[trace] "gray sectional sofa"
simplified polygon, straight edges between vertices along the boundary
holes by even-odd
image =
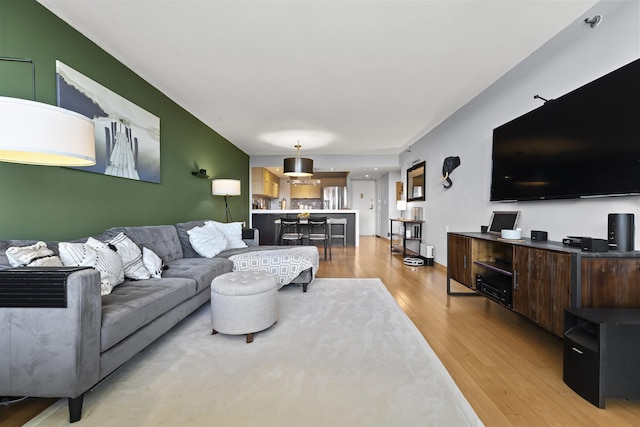
[[[162,273],[162,277],[143,280],[126,280],[107,295],[101,296],[100,273],[93,269],[77,270],[68,276],[66,283],[66,308],[0,307],[0,396],[67,397],[71,422],[81,419],[83,394],[210,299],[210,283],[216,276],[232,271],[234,263],[224,257],[224,252],[213,258],[202,258],[190,246],[187,230],[204,224],[201,220],[173,225],[110,228],[95,238],[103,242],[123,232],[138,245],[153,250],[168,268]],[[10,266],[5,252],[8,247],[30,245],[35,241],[0,240],[0,270]],[[258,246],[257,230],[244,230],[242,238],[248,245],[247,251],[266,248]],[[302,284],[305,290],[315,273],[307,270],[301,273],[292,283]],[[56,251],[56,242],[48,242],[48,247]]]

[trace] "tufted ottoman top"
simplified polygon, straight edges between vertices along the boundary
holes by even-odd
[[[211,291],[221,295],[240,296],[254,295],[271,291],[277,288],[277,283],[276,276],[270,273],[261,271],[237,271],[221,275],[214,278],[211,284]]]

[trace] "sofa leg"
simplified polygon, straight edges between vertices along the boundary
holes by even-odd
[[[252,343],[253,341],[253,333],[249,333],[247,334],[246,335],[246,342],[248,343]]]
[[[83,403],[84,393],[76,398],[68,398],[68,406],[70,419],[70,423],[76,422],[80,420],[82,415],[82,409]]]
[[[212,329],[212,335],[214,335],[218,333],[215,329]]]
[[[307,292],[307,287],[308,283],[304,283],[302,284],[303,292]]]

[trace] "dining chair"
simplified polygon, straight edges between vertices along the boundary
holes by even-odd
[[[329,225],[326,217],[316,217],[310,216],[307,223],[308,231],[308,237],[309,243],[322,241],[324,246],[324,259],[327,260],[327,247],[329,252],[329,258],[331,261],[331,240],[329,236]]]
[[[299,222],[298,218],[280,217],[280,232],[278,240],[280,245],[283,245],[285,241],[288,243],[293,242],[297,245],[302,243],[302,239],[303,235]]]

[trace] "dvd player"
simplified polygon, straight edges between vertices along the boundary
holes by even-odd
[[[564,238],[563,237],[562,243],[567,246],[582,248],[582,241],[583,237],[579,236],[568,236]]]
[[[588,252],[608,252],[608,241],[604,239],[600,239],[596,238],[580,236],[568,236],[563,239],[562,243],[567,246],[579,248],[583,251]]]

